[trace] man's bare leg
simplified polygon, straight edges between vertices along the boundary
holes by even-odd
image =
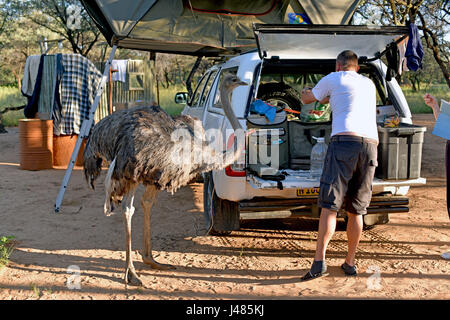
[[[347,211],[348,220],[346,233],[347,231],[348,245],[348,252],[345,261],[349,266],[355,266],[355,258],[357,247],[359,243],[361,236],[363,228],[363,219],[362,215],[354,214]]]
[[[318,237],[317,242],[315,255],[314,260],[317,261],[324,261],[327,247],[329,242],[331,239],[335,231],[336,225],[337,212],[322,207],[319,223]]]
[[[316,250],[314,259],[313,263],[309,272],[302,277],[302,281],[306,281],[325,275],[326,269],[325,259],[325,255],[328,244],[332,237],[334,233],[336,225],[337,212],[328,209],[322,208],[319,223],[318,237],[316,246]]]

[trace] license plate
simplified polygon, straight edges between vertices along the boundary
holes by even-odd
[[[313,188],[309,188],[297,189],[297,196],[318,196],[319,194],[319,187],[315,187]]]

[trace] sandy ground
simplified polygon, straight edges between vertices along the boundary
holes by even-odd
[[[450,299],[450,261],[441,258],[441,254],[450,250],[450,227],[445,205],[444,140],[432,135],[432,115],[417,115],[414,120],[416,124],[427,126],[423,154],[422,176],[428,179],[427,185],[410,189],[411,209],[409,214],[390,215],[390,223],[364,232],[357,257],[358,277],[345,277],[339,267],[346,254],[346,235],[341,222],[330,244],[327,257],[329,276],[308,282],[300,283],[300,277],[309,269],[314,253],[317,225],[317,220],[279,220],[244,223],[241,230],[224,237],[205,236],[202,212],[202,184],[194,183],[182,189],[174,195],[161,193],[153,210],[152,225],[153,246],[156,259],[160,262],[173,264],[177,268],[172,271],[155,271],[143,264],[139,253],[142,243],[142,209],[138,205],[133,220],[133,255],[137,271],[144,283],[144,288],[126,287],[123,282],[124,262],[124,234],[121,215],[103,216],[104,185],[100,180],[96,192],[89,189],[83,179],[80,168],[74,171],[63,203],[61,214],[54,214],[53,207],[65,170],[24,171],[19,169],[18,128],[8,128],[9,134],[0,134],[0,235],[14,235],[18,242],[9,265],[0,271],[0,299],[283,299],[328,298]],[[140,187],[138,196],[144,191]]]

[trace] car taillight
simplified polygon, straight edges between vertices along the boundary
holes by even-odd
[[[246,169],[246,145],[239,157],[234,163],[230,165],[225,168],[225,173],[227,176],[236,177],[242,177],[246,176],[245,167]],[[231,134],[228,140],[227,145],[227,150],[231,148],[232,147],[234,143],[235,135]]]

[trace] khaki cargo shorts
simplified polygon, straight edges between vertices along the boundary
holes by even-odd
[[[372,184],[377,163],[377,141],[360,137],[345,135],[338,135],[332,137],[328,148],[320,183],[318,206],[324,208],[334,211],[338,211],[342,208],[351,213],[363,215],[367,213],[367,208],[370,203],[372,195]]]

